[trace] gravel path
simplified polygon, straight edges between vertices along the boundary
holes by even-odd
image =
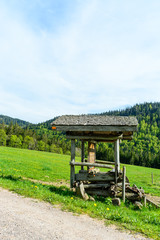
[[[114,227],[105,227],[102,221],[94,220],[89,217],[85,215],[75,216],[71,213],[67,212],[64,212],[59,209],[54,207],[48,203],[42,202],[35,200],[23,197],[16,194],[0,188],[0,240],[33,240],[31,239],[38,240],[89,240],[91,239],[98,240],[147,240],[139,235],[132,235],[125,232],[121,232]]]

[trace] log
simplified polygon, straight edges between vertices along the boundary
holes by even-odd
[[[117,183],[118,188],[119,187],[122,187],[122,183]],[[129,183],[125,183],[125,186],[129,186],[131,184]]]
[[[114,165],[115,165],[115,162],[104,161],[100,160],[96,160],[95,163],[103,164]]]
[[[126,192],[125,197],[129,200],[134,201],[138,200],[136,201],[141,200],[141,198],[138,194],[134,193],[130,193]],[[118,197],[122,198],[122,192],[118,193],[117,192],[116,197]]]
[[[110,186],[109,182],[108,184],[102,184],[104,183],[100,184],[84,184],[84,188],[86,189],[89,188],[106,188]]]
[[[89,198],[85,191],[83,183],[81,183],[77,186],[76,187],[76,194],[85,200],[85,201],[89,199]]]
[[[119,136],[105,136],[101,135],[97,136],[93,135],[91,136],[87,135],[89,136],[75,135],[77,136],[72,135],[68,135],[66,136],[68,140],[69,139],[75,139],[90,141],[88,140],[95,141],[110,141],[108,142],[113,141],[115,141],[117,139],[123,139],[123,134],[119,135],[121,136],[117,135]]]
[[[113,174],[109,173],[106,173],[100,172],[93,175],[94,174],[90,174],[87,172],[81,172],[77,174],[75,174],[75,180],[78,181],[84,181],[95,182],[100,181],[100,182],[104,181],[102,182],[107,182],[114,181],[114,172]]]
[[[113,169],[115,168],[111,166],[106,164],[91,163],[87,162],[72,162],[74,161],[70,162],[70,165],[78,166],[82,166],[95,167],[106,168]]]
[[[103,189],[87,189],[85,190],[87,194],[95,196],[95,195],[99,196],[108,197],[110,196],[108,192],[109,191],[107,191]]]

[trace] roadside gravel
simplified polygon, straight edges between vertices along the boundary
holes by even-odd
[[[92,239],[97,240],[144,240],[148,239],[137,234],[133,235],[128,232],[123,232],[118,230],[112,226],[106,227],[103,222],[91,218],[85,215],[76,216],[69,212],[65,212],[47,203],[32,199],[23,197],[16,194],[0,188],[0,240],[67,240],[88,240]]]

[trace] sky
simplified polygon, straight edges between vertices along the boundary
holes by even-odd
[[[136,0],[132,1],[124,0],[24,0],[0,0],[0,114],[6,115],[28,121],[34,123],[42,122],[64,114],[76,114],[99,113],[117,109],[123,109],[127,106],[132,106],[137,103],[152,102],[160,101],[160,13],[159,15],[160,4],[160,0]]]

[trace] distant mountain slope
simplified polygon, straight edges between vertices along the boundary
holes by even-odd
[[[0,123],[5,123],[3,124],[9,125],[12,121],[13,124],[17,123],[18,125],[22,127],[26,127],[26,126],[30,125],[30,123],[26,121],[15,118],[9,117],[10,116],[0,115]]]
[[[51,123],[59,117],[56,117],[54,118],[41,123],[35,124],[31,124],[30,126],[32,129],[43,128],[50,130],[51,130]]]
[[[159,128],[160,126],[160,102],[151,103],[151,102],[149,103],[137,104],[132,107],[127,108],[123,110],[120,110],[110,111],[102,113],[102,115],[107,115],[124,116],[136,116],[139,122],[143,120],[146,122],[151,124],[156,121]]]

